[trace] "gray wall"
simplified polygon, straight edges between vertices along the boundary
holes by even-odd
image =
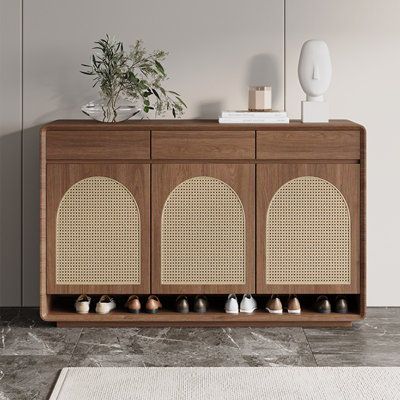
[[[274,103],[276,108],[283,108],[284,96],[283,30],[284,26],[284,8],[281,0],[253,0],[250,7],[243,7],[243,2],[238,0],[191,0],[158,0],[140,3],[129,0],[67,0],[24,0],[23,11],[15,9],[15,15],[7,12],[11,25],[23,19],[15,39],[22,32],[23,54],[22,62],[23,94],[22,141],[14,151],[9,153],[10,160],[3,175],[12,176],[17,191],[22,187],[22,215],[20,206],[14,212],[24,230],[16,232],[13,244],[16,248],[11,255],[6,242],[8,230],[14,226],[14,216],[9,214],[21,197],[20,193],[4,194],[4,213],[8,223],[1,226],[2,240],[7,248],[2,250],[1,270],[4,278],[1,294],[1,305],[37,305],[39,288],[39,126],[56,118],[83,118],[79,106],[97,97],[88,78],[79,73],[81,63],[88,62],[93,42],[109,32],[128,44],[141,37],[149,49],[161,48],[171,52],[166,66],[170,76],[169,86],[181,93],[189,106],[185,117],[216,117],[220,110],[242,108],[247,105],[247,89],[249,85],[271,84],[274,88]],[[22,175],[14,166],[21,167],[21,160],[14,160],[12,155],[22,152]],[[15,8],[15,0],[0,0],[4,7]],[[21,76],[21,68],[14,62],[13,67],[17,77]],[[13,47],[6,43],[2,47],[5,53],[11,52]],[[15,138],[21,141],[20,124]],[[2,133],[7,134],[8,128],[2,126]],[[10,29],[6,36],[15,35]],[[22,259],[18,259],[22,245]],[[10,79],[4,73],[4,80]],[[21,118],[14,119],[21,124]]]
[[[331,118],[350,118],[367,126],[367,235],[367,258],[368,262],[367,287],[368,305],[400,306],[398,291],[400,281],[399,234],[400,219],[399,204],[399,172],[400,133],[398,126],[400,82],[400,2],[396,0],[387,0],[380,2],[372,0],[287,0],[286,26],[287,26],[286,61],[287,110],[293,118],[300,115],[300,100],[303,96],[296,76],[299,51],[303,42],[312,37],[323,38],[329,45],[333,62],[333,80],[327,97],[330,104]]]
[[[38,304],[39,158],[39,126],[53,119],[81,117],[79,107],[96,96],[87,79],[79,74],[80,63],[87,61],[93,41],[108,32],[127,43],[141,37],[148,48],[161,48],[170,51],[167,69],[171,77],[169,85],[182,93],[189,106],[186,117],[215,117],[221,109],[246,108],[248,85],[270,83],[274,88],[274,108],[283,108],[285,100],[290,117],[298,117],[303,96],[297,78],[297,62],[302,43],[309,38],[321,38],[326,40],[331,50],[334,70],[332,85],[328,94],[332,117],[349,118],[366,124],[369,137],[368,214],[369,256],[368,305],[400,305],[396,290],[400,275],[400,263],[397,257],[399,214],[395,212],[398,201],[397,164],[400,136],[396,130],[397,95],[400,91],[398,41],[400,30],[400,6],[398,0],[386,0],[385,7],[372,0],[256,0],[249,2],[234,0],[157,0],[143,4],[129,0],[68,0],[0,0],[0,299],[0,306],[29,306]]]
[[[15,0],[1,1],[0,6],[0,305],[9,306],[20,305],[22,292],[21,279],[22,274],[21,255],[21,225],[22,221],[21,214],[22,187],[21,180],[22,131],[21,62],[21,40],[22,36],[21,21],[21,1]]]

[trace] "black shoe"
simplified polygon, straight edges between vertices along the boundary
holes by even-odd
[[[335,306],[335,312],[343,314],[348,313],[348,304],[346,298],[343,296],[338,296],[336,297]]]
[[[197,295],[199,296],[196,296],[194,304],[194,312],[201,313],[205,313],[207,310],[208,302],[206,297],[202,295]]]
[[[315,306],[315,311],[319,313],[330,313],[331,311],[331,306],[329,301],[327,297],[325,296],[319,296],[316,301]]]
[[[176,300],[176,311],[180,313],[189,313],[189,303],[187,297],[183,295],[180,295]]]

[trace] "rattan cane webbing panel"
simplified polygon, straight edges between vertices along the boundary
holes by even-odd
[[[343,196],[337,188],[326,180],[317,177],[305,176],[290,181],[283,185],[275,194],[270,204],[267,215],[266,232],[266,284],[350,284],[351,276],[351,228],[349,208]]]
[[[213,177],[201,176],[186,180],[174,189],[170,194],[163,208],[161,232],[161,284],[181,284],[193,285],[198,284],[214,285],[219,284],[244,284],[246,273],[245,269],[246,251],[245,215],[242,203],[234,190],[227,184]]]
[[[58,208],[56,234],[56,284],[94,284],[98,285],[131,284],[140,284],[140,247],[140,214],[136,201],[128,189],[118,181],[107,177],[96,176],[82,180],[73,185],[65,194]]]

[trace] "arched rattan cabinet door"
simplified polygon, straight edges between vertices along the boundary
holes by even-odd
[[[359,293],[359,166],[354,164],[345,165],[335,164],[330,165],[312,164],[276,164],[272,165],[259,165],[257,170],[258,238],[258,269],[257,292],[262,293]]]
[[[153,259],[152,288],[155,293],[224,293],[254,291],[254,250],[253,245],[254,205],[254,166],[246,165],[191,165],[153,165],[152,173],[153,195]]]
[[[53,164],[48,166],[48,250],[48,293],[55,293],[139,293],[149,293],[149,167],[138,165],[117,165]]]

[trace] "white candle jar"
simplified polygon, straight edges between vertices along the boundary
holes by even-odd
[[[256,86],[249,88],[249,111],[272,111],[272,91],[271,87],[265,86]]]

